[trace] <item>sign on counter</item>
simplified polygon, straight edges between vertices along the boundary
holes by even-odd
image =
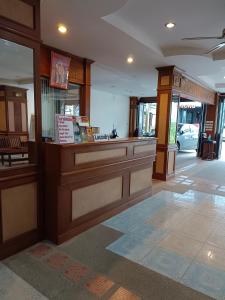
[[[56,127],[55,125],[56,137],[56,142],[59,143],[74,143],[73,121],[73,117],[72,116],[68,116],[56,114],[55,117]]]

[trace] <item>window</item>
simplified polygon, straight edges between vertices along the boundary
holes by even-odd
[[[80,104],[80,86],[75,84],[69,84],[67,90],[56,89],[49,86],[49,80],[46,78],[41,78],[41,89],[42,111],[42,136],[54,139],[55,135],[55,114],[59,114],[75,116],[79,116]]]

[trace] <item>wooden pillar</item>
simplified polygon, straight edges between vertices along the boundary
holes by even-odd
[[[84,84],[81,91],[80,111],[80,115],[84,116],[88,116],[89,120],[90,118],[90,104],[91,86],[91,63],[94,62],[87,59],[84,59],[84,64],[83,62],[84,70],[84,80],[83,78]]]
[[[129,123],[129,137],[133,137],[137,126],[137,115],[138,101],[138,97],[130,97],[130,106]]]
[[[177,148],[176,141],[172,145],[169,141],[169,136],[170,120],[172,101],[173,89],[173,78],[174,66],[170,66],[156,69],[159,71],[158,78],[157,101],[157,109],[156,132],[157,139],[158,137],[156,163],[155,161],[153,178],[161,180],[165,180],[175,174],[175,161]]]

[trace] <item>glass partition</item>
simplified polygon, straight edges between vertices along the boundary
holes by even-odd
[[[80,106],[80,86],[78,85],[69,83],[67,90],[56,89],[49,86],[49,80],[46,78],[41,78],[41,90],[42,112],[42,136],[46,138],[50,138],[54,139],[55,135],[55,114],[69,115],[74,116],[79,116]]]
[[[0,157],[1,155],[0,169],[18,166],[29,163],[28,150],[28,141],[35,141],[35,117],[34,90],[33,49],[15,43],[4,39],[0,39]]]

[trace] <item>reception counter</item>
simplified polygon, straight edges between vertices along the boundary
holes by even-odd
[[[156,138],[130,138],[128,139],[119,139],[106,141],[77,144],[63,144],[47,143],[44,145],[45,157],[45,178],[46,226],[47,238],[58,244],[59,244],[126,208],[151,195],[152,189],[152,168],[156,153]]]

